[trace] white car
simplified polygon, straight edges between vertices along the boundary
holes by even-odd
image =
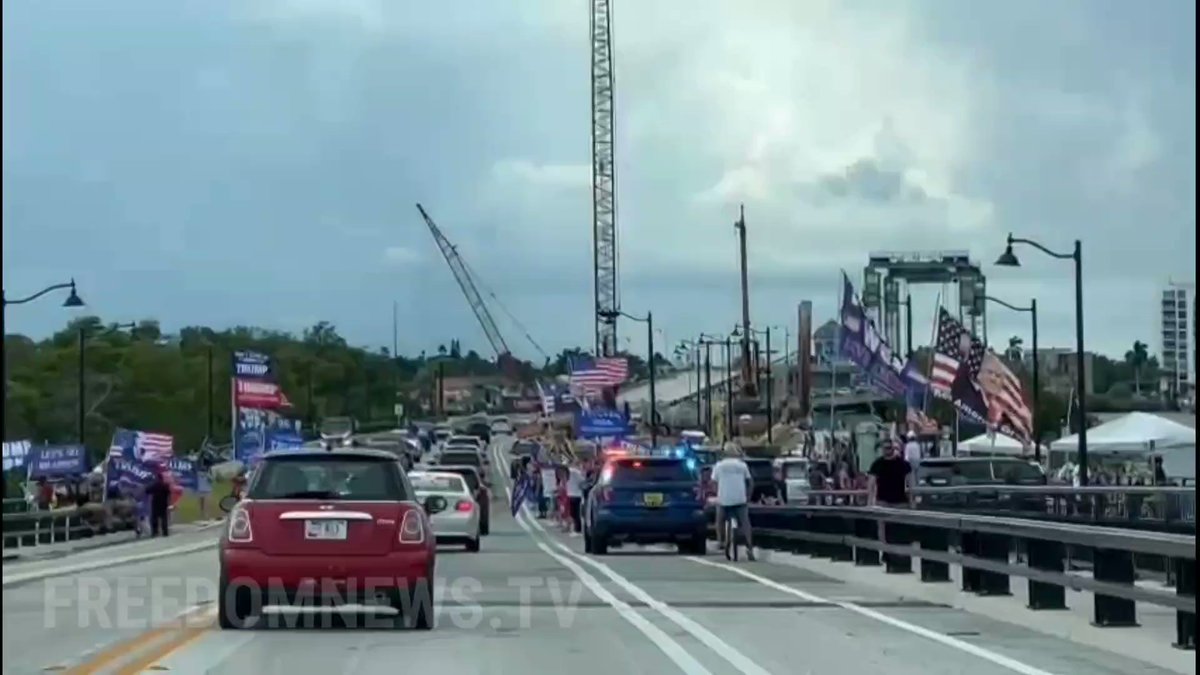
[[[480,515],[475,495],[471,493],[463,477],[455,473],[431,471],[417,471],[408,474],[418,501],[424,505],[433,505],[430,500],[445,502],[428,509],[431,514],[430,520],[437,543],[464,544],[469,552],[480,551]]]
[[[811,489],[809,475],[812,467],[808,458],[792,457],[781,457],[774,460],[775,470],[783,477],[786,493],[786,501],[790,504],[807,504]]]

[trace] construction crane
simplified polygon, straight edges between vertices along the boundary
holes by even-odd
[[[618,278],[618,255],[616,217],[616,178],[614,155],[614,79],[610,0],[591,0],[590,30],[591,34],[592,132],[594,285],[595,299],[595,347],[597,356],[611,356],[617,352],[617,318],[620,308]]]
[[[497,357],[497,363],[502,372],[513,374],[516,361],[491,314],[475,282],[475,278],[467,264],[458,253],[457,249],[445,236],[420,203],[417,207],[484,332]],[[507,315],[524,333],[526,338],[547,361],[551,358],[530,335],[528,331],[502,306]],[[500,303],[494,292],[488,291],[493,300]]]

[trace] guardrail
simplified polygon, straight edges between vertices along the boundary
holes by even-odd
[[[24,513],[3,515],[3,551],[8,552],[43,545],[67,542],[109,533],[132,529],[133,523],[131,519],[118,517],[110,513],[100,514],[104,522],[101,526],[95,523],[98,514],[94,509],[70,507],[46,511],[31,511]]]
[[[1097,487],[997,485],[968,485],[960,486],[917,487],[913,491],[916,507],[925,510],[968,512],[980,515],[1006,515],[1103,526],[1165,530],[1194,535],[1196,520],[1195,487],[1131,486]],[[865,490],[848,491],[807,491],[798,503],[822,505],[867,505],[868,496]]]
[[[1026,578],[1030,610],[1066,609],[1066,588],[1094,592],[1094,624],[1101,627],[1136,626],[1136,602],[1176,609],[1176,647],[1194,650],[1196,641],[1195,607],[1196,568],[1195,536],[993,517],[893,508],[815,505],[811,506],[752,506],[750,512],[756,546],[869,566],[884,566],[888,574],[913,573],[912,558],[919,558],[920,580],[931,583],[951,582],[950,565],[960,566],[962,591],[987,596],[1011,594],[1010,577]],[[1134,555],[1160,556],[1170,561],[1175,583],[1175,593],[1136,587]],[[1089,549],[1094,564],[1092,578],[1067,572],[1068,547]],[[1013,551],[1019,552],[1026,563],[1013,563]]]

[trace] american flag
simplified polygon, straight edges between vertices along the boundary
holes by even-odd
[[[930,385],[936,394],[953,400],[952,388],[960,369],[965,366],[964,375],[979,388],[986,410],[968,409],[977,416],[987,416],[982,421],[993,427],[1007,426],[1014,436],[1028,440],[1032,434],[1032,412],[1026,403],[1020,381],[1008,368],[944,308],[940,308]],[[963,347],[968,344],[966,363],[961,362]]]
[[[173,437],[168,434],[146,432],[121,429],[116,429],[109,452],[109,457],[123,457],[144,462],[158,462],[163,463],[174,456],[173,449]]]
[[[571,389],[578,391],[596,391],[604,388],[617,386],[623,383],[628,377],[628,360],[623,357],[607,357],[592,359],[588,358],[572,360],[569,378]]]

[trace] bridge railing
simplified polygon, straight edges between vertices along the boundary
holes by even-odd
[[[1135,486],[1080,487],[1048,485],[968,485],[964,486],[922,486],[914,489],[915,505],[923,510],[966,511],[981,515],[1016,515],[1021,517],[1117,527],[1131,526],[1140,529],[1157,529],[1189,534],[1195,534],[1196,514],[1195,487]],[[866,490],[847,491],[822,491],[807,491],[802,502],[816,505],[867,505]]]
[[[1168,607],[1177,611],[1176,647],[1194,650],[1196,638],[1195,610],[1196,536],[1009,518],[894,508],[808,505],[804,506],[757,506],[750,508],[755,545],[865,566],[883,566],[888,574],[913,573],[913,558],[919,559],[920,580],[929,583],[949,583],[951,565],[961,567],[961,591],[985,596],[1010,595],[1012,576],[1028,580],[1028,607],[1034,611],[1066,609],[1066,588],[1094,593],[1093,622],[1100,627],[1136,626],[1136,604],[1141,603]],[[1155,556],[1170,561],[1175,592],[1137,586],[1135,556]],[[1068,548],[1089,550],[1093,568],[1090,576],[1067,572]]]
[[[132,509],[125,509],[126,513],[116,513],[111,504],[95,504],[82,507],[67,507],[50,510],[35,510],[22,513],[3,514],[3,525],[2,548],[6,554],[21,549],[73,541],[104,534],[132,529],[134,522]]]

